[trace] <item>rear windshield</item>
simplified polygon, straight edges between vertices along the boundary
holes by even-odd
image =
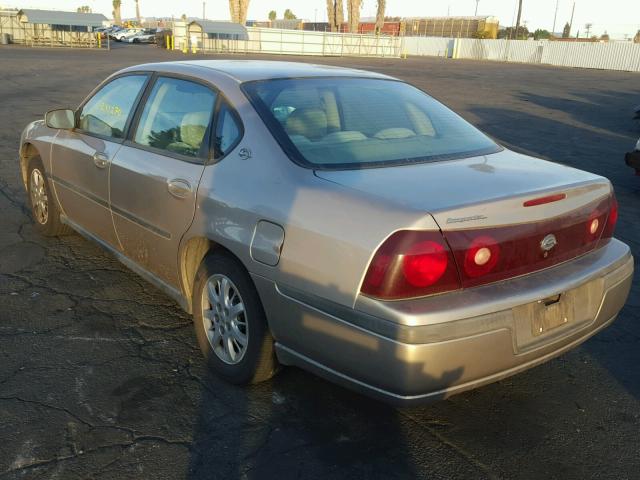
[[[494,153],[502,149],[492,140],[447,108],[420,90],[400,81],[358,78],[308,78],[304,79],[282,79],[244,83],[243,88],[270,130],[292,159],[305,166],[324,169],[350,169],[445,160]]]

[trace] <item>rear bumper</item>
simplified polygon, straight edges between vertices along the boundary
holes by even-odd
[[[280,287],[261,277],[255,277],[276,342],[278,357],[282,363],[299,366],[333,381],[396,404],[408,405],[433,401],[504,378],[542,363],[575,347],[611,323],[625,303],[630,289],[633,272],[633,259],[627,246],[613,239],[607,246],[566,264],[509,281],[445,295],[403,302],[380,302],[365,298],[359,299],[354,310],[329,304],[316,297]],[[562,293],[578,300],[572,302],[572,321],[541,333],[532,328],[537,301]]]

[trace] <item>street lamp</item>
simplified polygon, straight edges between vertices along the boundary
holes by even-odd
[[[476,0],[476,5],[475,12],[474,16],[477,16],[478,12],[478,8],[479,2],[481,0]]]

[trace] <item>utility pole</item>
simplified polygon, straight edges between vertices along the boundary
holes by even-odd
[[[476,0],[476,5],[475,12],[474,16],[477,16],[478,12],[478,8],[479,2],[481,0]]]
[[[556,0],[556,4],[554,16],[553,26],[552,31],[552,35],[555,34],[556,23],[558,10],[559,6],[559,0]]]
[[[587,23],[586,25],[585,23],[586,34],[587,38],[590,38],[590,34],[592,26],[592,24],[591,23]]]
[[[518,0],[518,10],[516,22],[515,33],[515,37],[517,41],[518,38],[518,33],[520,26],[521,17],[522,11],[522,0]]]
[[[569,37],[571,30],[573,21],[575,10],[575,2],[574,0],[573,4],[571,16],[569,24]]]
[[[205,14],[206,6],[206,2],[203,1],[202,18],[204,21],[206,17]]]

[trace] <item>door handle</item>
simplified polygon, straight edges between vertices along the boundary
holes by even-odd
[[[181,179],[172,179],[167,182],[167,188],[170,194],[178,198],[185,198],[191,194],[192,188],[190,184],[187,180]]]
[[[105,154],[99,152],[95,152],[93,156],[93,161],[96,167],[103,169],[104,168],[108,165],[109,159]]]

